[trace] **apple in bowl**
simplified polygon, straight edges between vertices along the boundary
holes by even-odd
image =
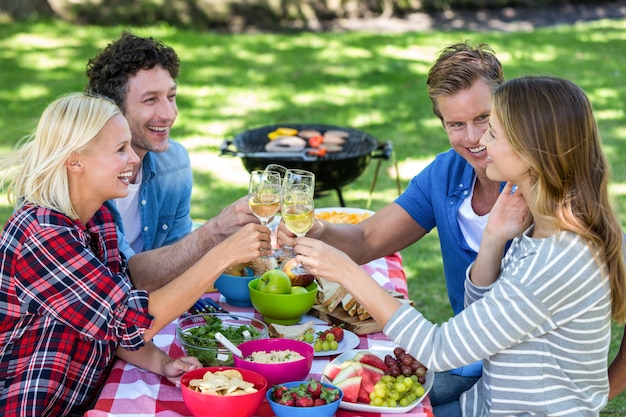
[[[257,290],[265,293],[278,294],[288,294],[291,292],[292,284],[287,274],[282,271],[277,269],[273,269],[266,272],[260,277],[256,288]]]

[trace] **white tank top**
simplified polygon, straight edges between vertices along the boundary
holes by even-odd
[[[459,207],[457,215],[458,220],[461,231],[467,243],[472,250],[478,252],[483,232],[488,220],[489,214],[481,216],[477,215],[474,211],[471,204],[476,180],[474,180],[469,196],[465,199]]]
[[[135,184],[129,184],[128,189],[129,193],[126,197],[115,199],[116,204],[122,218],[124,228],[124,232],[126,240],[134,251],[138,253],[143,251],[142,225],[139,207],[139,191],[142,180],[142,170],[140,167]]]

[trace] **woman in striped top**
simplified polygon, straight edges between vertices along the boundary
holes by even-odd
[[[489,128],[481,140],[489,155],[487,174],[491,180],[508,182],[490,215],[476,260],[467,270],[465,310],[442,325],[432,324],[412,307],[393,299],[342,252],[314,239],[299,238],[295,249],[299,259],[310,272],[341,283],[384,327],[385,334],[434,371],[442,371],[484,359],[483,378],[472,388],[463,394],[457,409],[448,415],[479,416],[597,416],[606,403],[608,394],[607,361],[610,340],[611,318],[623,323],[626,318],[624,295],[626,276],[624,267],[622,230],[609,202],[607,165],[590,103],[582,89],[569,81],[553,77],[524,77],[506,82],[495,91]],[[503,259],[506,242],[512,238],[513,242]]]

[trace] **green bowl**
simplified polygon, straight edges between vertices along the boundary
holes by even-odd
[[[316,281],[306,287],[307,292],[298,294],[274,294],[261,292],[256,289],[260,278],[255,278],[249,282],[250,299],[252,304],[256,311],[263,315],[263,320],[267,323],[273,323],[285,325],[290,325],[299,323],[303,314],[306,314],[314,305],[318,289]]]

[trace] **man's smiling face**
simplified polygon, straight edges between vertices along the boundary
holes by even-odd
[[[177,87],[169,72],[160,66],[147,70],[141,70],[128,80],[128,90],[125,102],[125,116],[128,121],[131,131],[133,148],[140,158],[144,157],[147,152],[164,152],[168,149],[170,132],[172,126],[176,119],[178,112],[176,101],[176,95]]]

